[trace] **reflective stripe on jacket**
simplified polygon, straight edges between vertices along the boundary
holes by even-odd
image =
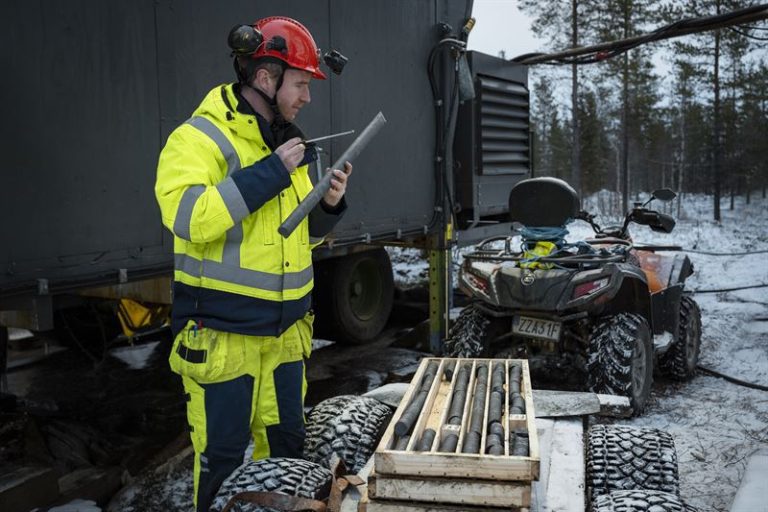
[[[171,133],[160,156],[155,190],[164,225],[174,233],[175,280],[188,286],[276,302],[293,301],[307,297],[313,286],[311,250],[321,239],[310,240],[308,219],[304,219],[287,239],[278,234],[277,228],[312,188],[306,164],[289,174],[277,155],[273,155],[261,135],[256,118],[229,108],[238,102],[230,85],[213,88],[189,120]]]

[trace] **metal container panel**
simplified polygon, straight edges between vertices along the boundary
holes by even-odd
[[[1,2],[0,17],[7,22],[0,36],[3,73],[4,122],[1,128],[4,185],[0,190],[0,237],[3,241],[0,286],[4,290],[41,278],[78,279],[85,275],[91,278],[120,267],[143,268],[166,264],[169,260],[169,249],[152,191],[159,143],[158,75],[155,39],[154,2],[78,0],[67,2]]]
[[[432,218],[434,201],[434,109],[425,67],[429,51],[439,38],[437,22],[447,22],[457,29],[462,22],[469,2],[442,0],[346,0],[259,2],[239,0],[212,2],[200,0],[89,0],[25,2],[14,0],[0,3],[0,15],[7,23],[0,36],[6,121],[0,128],[5,183],[0,192],[0,237],[4,241],[0,258],[0,297],[44,289],[51,293],[73,287],[132,280],[172,269],[172,236],[161,224],[153,190],[158,155],[170,132],[189,117],[209,89],[235,79],[226,39],[230,27],[269,15],[288,15],[304,22],[322,49],[336,48],[351,59],[341,77],[329,73],[329,80],[312,82],[312,103],[302,111],[297,122],[310,138],[348,129],[362,130],[379,110],[388,118],[388,125],[359,158],[348,190],[349,210],[332,236],[345,243],[372,238],[394,238],[397,231],[419,230]],[[322,164],[329,165],[352,141],[345,138],[328,143]]]
[[[482,218],[506,213],[508,209],[508,195],[513,185],[530,174],[529,109],[529,92],[527,86],[527,70],[524,66],[513,64],[503,59],[474,52],[468,52],[468,60],[473,76],[476,94],[475,100],[466,102],[460,107],[454,149],[456,161],[456,200],[462,211],[458,229],[463,229],[472,224],[476,225]]]

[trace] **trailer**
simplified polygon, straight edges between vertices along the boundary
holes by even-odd
[[[231,27],[270,15],[286,15],[303,21],[323,49],[337,49],[350,59],[343,75],[312,83],[312,102],[297,120],[309,138],[353,129],[359,132],[379,110],[387,117],[387,126],[357,160],[347,194],[350,209],[316,254],[317,303],[342,341],[365,342],[382,330],[392,306],[393,282],[386,244],[429,250],[432,272],[433,338],[436,351],[447,324],[448,284],[448,255],[451,247],[510,230],[505,218],[508,188],[530,174],[527,68],[498,58],[465,50],[472,0],[388,1],[345,0],[211,3],[200,0],[77,1],[64,3],[47,0],[34,3],[15,1],[2,3],[0,12],[8,27],[0,36],[5,77],[6,118],[3,145],[6,184],[0,193],[1,235],[4,249],[0,262],[0,340],[7,341],[7,326],[43,331],[54,329],[54,311],[83,301],[83,297],[128,298],[151,304],[170,304],[173,263],[172,236],[162,225],[153,192],[157,158],[170,132],[188,117],[205,93],[218,84],[235,80],[225,38]],[[350,139],[322,141],[318,175],[344,151]]]

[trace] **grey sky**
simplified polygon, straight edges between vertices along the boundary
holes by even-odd
[[[517,7],[517,0],[474,0],[473,14],[477,22],[468,40],[469,49],[477,50],[492,55],[497,55],[502,48],[506,53],[507,58],[539,50],[542,42],[534,37],[530,29],[531,21],[528,17],[521,13]]]

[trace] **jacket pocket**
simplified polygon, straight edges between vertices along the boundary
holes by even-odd
[[[241,374],[245,366],[245,354],[244,337],[240,335],[222,332],[206,328],[198,328],[194,321],[190,320],[185,327],[175,338],[169,361],[172,371],[201,383],[211,383],[233,379]]]
[[[273,198],[263,205],[258,211],[259,222],[262,228],[262,239],[264,245],[275,245],[275,239],[279,225],[278,219],[279,205],[277,198]]]

